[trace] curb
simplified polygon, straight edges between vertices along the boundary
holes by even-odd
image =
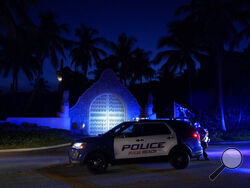
[[[13,152],[17,152],[32,151],[38,151],[42,150],[53,149],[63,147],[70,146],[71,143],[65,143],[67,144],[63,144],[51,146],[41,147],[34,148],[30,148],[14,149],[6,149],[0,150],[0,153]]]
[[[220,145],[235,144],[248,144],[249,143],[250,145],[250,141],[231,141],[229,142],[210,142],[209,145]]]

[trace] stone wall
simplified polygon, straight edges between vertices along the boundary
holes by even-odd
[[[19,125],[24,124],[22,123],[36,124],[39,126],[46,126],[51,128],[55,128],[62,129],[71,130],[70,119],[71,118],[49,117],[8,117],[5,122],[13,123]]]

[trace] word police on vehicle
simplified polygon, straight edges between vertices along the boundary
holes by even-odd
[[[151,149],[164,148],[164,145],[162,145],[166,142],[157,142],[159,143],[155,143],[141,144],[137,144],[127,145],[123,145],[122,150],[122,151],[126,149],[136,150]]]

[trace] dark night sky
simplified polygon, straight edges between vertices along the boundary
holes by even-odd
[[[174,12],[180,5],[187,4],[189,0],[112,0],[41,0],[40,6],[33,10],[32,10],[31,14],[34,20],[37,21],[37,12],[42,10],[51,9],[58,17],[58,23],[64,23],[69,24],[71,32],[68,36],[73,39],[74,29],[82,23],[95,28],[99,30],[100,35],[108,39],[116,42],[118,35],[125,31],[129,36],[135,37],[138,41],[137,45],[142,48],[148,51],[152,51],[152,57],[156,52],[157,40],[167,32],[166,25],[168,22],[178,18],[174,16]],[[44,76],[51,86],[51,90],[55,90],[57,87],[57,83],[55,71],[49,64],[49,62],[45,62],[46,70],[44,70]],[[29,82],[24,75],[20,75],[19,82],[19,90],[21,91],[30,89],[31,87]],[[0,80],[0,90],[8,90],[11,82],[11,77],[3,78],[1,75]],[[70,64],[70,59],[66,58],[65,66]]]

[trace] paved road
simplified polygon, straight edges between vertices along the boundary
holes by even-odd
[[[50,150],[35,152],[0,153],[0,188],[30,188],[37,187],[41,188],[45,187],[49,188],[56,187],[64,188],[72,187],[65,183],[57,181],[53,178],[49,177],[37,172],[37,169],[58,165],[65,164],[68,162],[66,148],[59,148],[61,149]]]
[[[158,163],[136,164],[113,166],[108,169],[107,173],[98,175],[91,174],[84,168],[77,166],[72,167],[67,164],[68,160],[65,148],[54,150],[39,152],[29,152],[4,154],[0,153],[0,188],[30,188],[37,187],[41,188],[58,187],[62,188],[75,187],[129,187],[133,188],[144,187],[184,187],[230,187],[250,187],[250,144],[233,144],[229,145],[211,145],[208,151],[211,161],[200,161],[192,160],[188,169],[180,170],[175,170],[167,163]],[[215,181],[211,182],[207,176],[220,166],[220,157],[224,150],[229,147],[236,147],[243,153],[243,163],[240,168],[233,170],[225,169]]]

